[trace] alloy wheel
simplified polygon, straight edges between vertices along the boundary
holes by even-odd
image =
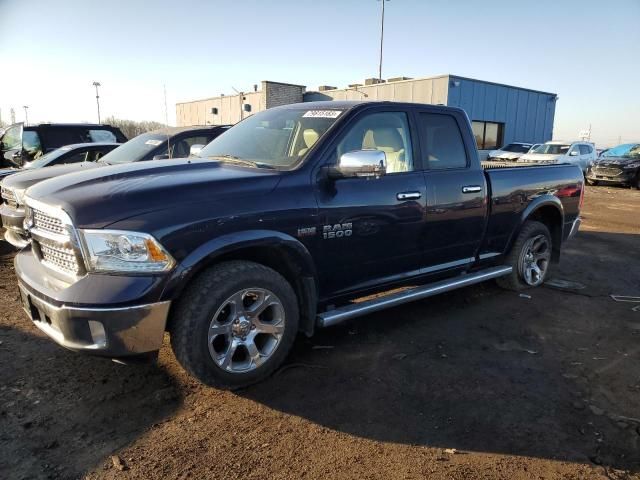
[[[538,235],[527,240],[522,250],[519,267],[521,277],[528,286],[538,286],[544,281],[545,275],[548,268],[551,256],[551,246],[548,238],[544,235]]]
[[[235,293],[222,303],[211,320],[208,332],[208,345],[210,354],[216,365],[223,370],[230,373],[246,373],[259,367],[267,361],[274,353],[279,345],[285,330],[285,311],[281,301],[275,294],[268,290],[261,288],[247,288]]]

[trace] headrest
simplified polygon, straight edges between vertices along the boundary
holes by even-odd
[[[373,140],[375,147],[392,149],[394,151],[401,151],[404,147],[404,143],[402,137],[396,128],[390,127],[384,127],[380,128],[372,129],[373,135]]]
[[[303,132],[303,139],[307,148],[311,148],[316,142],[319,138],[319,136],[318,132],[313,129],[305,129]]]

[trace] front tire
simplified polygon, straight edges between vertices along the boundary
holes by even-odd
[[[178,361],[186,371],[207,385],[229,389],[237,389],[263,380],[269,376],[282,364],[294,343],[298,329],[299,317],[298,304],[294,290],[284,277],[272,269],[257,263],[245,261],[229,261],[217,265],[207,270],[188,286],[186,292],[179,301],[173,313],[170,331],[172,348]]]
[[[496,280],[499,286],[506,289],[518,291],[536,287],[543,284],[549,270],[552,250],[552,239],[548,228],[541,222],[529,220],[525,222],[507,258],[507,265],[512,266],[513,270],[508,276],[501,277]]]

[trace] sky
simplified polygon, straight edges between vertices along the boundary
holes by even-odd
[[[122,118],[165,122],[165,85],[169,124],[175,124],[175,102],[233,93],[233,89],[248,91],[264,79],[306,85],[309,91],[325,84],[341,87],[378,75],[381,0],[201,0],[0,0],[0,113],[4,122],[10,121],[10,109],[14,107],[17,121],[25,120],[23,105],[28,105],[29,121],[97,121],[94,81],[100,81],[101,115]],[[593,140],[602,147],[640,139],[640,0],[389,0],[385,5],[385,35],[382,77],[425,77],[448,73],[559,94],[553,138],[572,140],[591,125]]]

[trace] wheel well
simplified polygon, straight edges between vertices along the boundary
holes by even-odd
[[[562,234],[563,222],[561,213],[557,207],[550,205],[545,205],[535,210],[528,218],[528,219],[537,221],[544,224],[549,229],[552,239],[552,261],[559,261],[562,238]]]
[[[252,247],[241,248],[215,257],[198,272],[189,282],[190,284],[203,271],[225,261],[242,260],[258,263],[273,269],[284,277],[292,287],[297,296],[300,315],[300,330],[309,336],[313,334],[316,317],[317,301],[317,295],[315,279],[309,272],[305,272],[296,258],[296,254],[291,252],[286,248],[270,246],[250,246]]]

